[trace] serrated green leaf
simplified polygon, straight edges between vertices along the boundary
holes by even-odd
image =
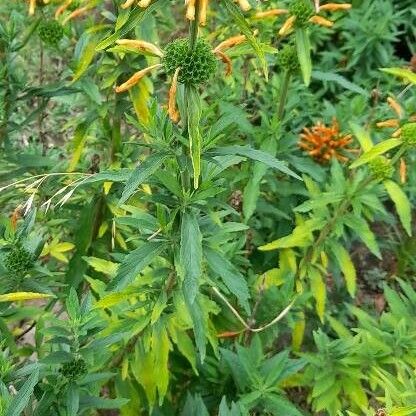
[[[128,179],[126,184],[123,190],[122,195],[119,201],[119,205],[120,204],[124,203],[129,197],[135,193],[139,185],[140,185],[161,166],[164,161],[168,156],[168,155],[164,153],[162,154],[154,154],[150,156],[137,166]]]
[[[130,252],[123,260],[119,267],[116,275],[112,281],[108,284],[107,291],[116,291],[122,289],[132,282],[138,274],[156,258],[166,247],[166,243],[156,242],[147,242],[138,248]]]
[[[25,408],[28,404],[31,396],[36,385],[38,381],[39,375],[39,370],[40,369],[36,368],[29,377],[18,392],[11,402],[6,412],[5,416],[21,416]]]
[[[198,292],[199,283],[202,272],[202,235],[200,231],[197,219],[194,213],[184,212],[182,216],[181,229],[180,256],[180,272],[183,279],[183,288],[186,299],[192,304]]]

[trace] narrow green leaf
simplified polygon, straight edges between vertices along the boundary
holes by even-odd
[[[40,369],[36,368],[29,377],[18,392],[11,402],[6,412],[6,416],[21,416],[25,408],[29,402],[35,386],[37,384],[39,376],[39,370]]]
[[[119,267],[116,275],[112,281],[108,284],[107,291],[117,291],[122,289],[132,282],[137,275],[147,266],[165,249],[166,245],[165,243],[155,242],[147,242],[138,248],[130,252],[123,260]]]
[[[338,84],[345,89],[349,90],[362,95],[368,96],[368,92],[364,89],[353,83],[349,81],[344,77],[338,74],[329,72],[312,71],[312,78],[323,81],[334,82]]]
[[[71,286],[69,293],[69,294],[65,301],[66,309],[71,320],[75,320],[81,316],[81,312],[77,293],[73,286],[72,288]]]
[[[192,86],[186,86],[186,97],[187,101],[186,106],[187,115],[186,113],[189,139],[189,144],[193,169],[194,189],[198,188],[199,184],[199,178],[201,171],[201,154],[202,140],[199,127],[201,112],[201,101],[200,96],[196,88]]]
[[[127,180],[127,182],[123,190],[122,195],[119,201],[119,205],[120,204],[124,203],[129,197],[135,193],[139,185],[140,185],[162,165],[163,161],[167,158],[168,154],[153,154],[146,159],[135,168],[131,175]]]
[[[76,416],[78,415],[79,405],[79,389],[77,385],[72,383],[68,386],[66,397],[66,407],[67,411],[66,416]]]
[[[391,199],[394,203],[401,222],[408,235],[411,236],[412,232],[411,227],[411,205],[409,200],[399,185],[394,182],[390,180],[383,181],[383,183]]]
[[[75,59],[76,59],[74,72],[72,82],[73,83],[80,79],[86,71],[93,60],[96,53],[96,48],[98,41],[97,37],[87,32],[84,32],[78,41],[75,52]]]
[[[344,221],[346,225],[352,229],[365,244],[374,255],[380,259],[381,259],[381,254],[377,242],[373,233],[369,227],[367,222],[362,218],[353,215],[349,215],[344,217]]]
[[[221,277],[224,283],[233,295],[235,295],[240,305],[244,308],[246,313],[250,314],[250,309],[248,301],[250,297],[248,286],[244,277],[231,262],[218,252],[210,248],[206,247],[204,250],[204,255],[211,270],[216,274]]]
[[[334,255],[344,276],[346,283],[347,289],[350,295],[354,297],[356,289],[356,270],[354,265],[347,250],[341,245],[332,241],[330,244],[330,248]]]
[[[249,158],[262,163],[266,164],[266,165],[282,172],[299,180],[303,180],[297,174],[287,167],[287,163],[279,160],[267,153],[260,150],[254,149],[248,146],[241,146],[235,145],[219,148],[217,148],[212,152],[219,155],[237,155]]]
[[[246,36],[247,40],[250,44],[254,50],[256,55],[258,58],[262,67],[266,80],[268,77],[268,69],[266,60],[264,52],[260,44],[254,36],[252,31],[240,9],[230,0],[224,0],[223,4],[224,4],[227,10],[234,20],[241,32]]]
[[[184,212],[182,218],[181,227],[180,260],[181,272],[183,279],[183,288],[186,299],[192,304],[198,292],[199,282],[202,272],[201,268],[202,262],[202,237],[195,214],[188,212]]]
[[[354,134],[354,135],[358,140],[362,149],[364,152],[368,152],[374,145],[370,135],[369,132],[360,126],[354,123],[350,123],[350,125],[351,129]]]
[[[309,86],[312,72],[311,51],[309,36],[309,34],[306,28],[296,28],[295,34],[297,50],[298,57],[302,74],[305,85]]]
[[[398,146],[403,142],[398,139],[393,138],[386,140],[375,145],[370,149],[364,153],[355,161],[350,165],[350,169],[355,168],[369,162],[377,157]]]
[[[87,136],[87,132],[90,124],[85,122],[78,125],[75,130],[73,139],[72,144],[73,150],[72,154],[67,171],[72,172],[74,171],[83,151]]]

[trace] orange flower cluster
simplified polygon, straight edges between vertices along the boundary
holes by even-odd
[[[327,126],[320,122],[310,128],[304,128],[302,133],[300,134],[299,147],[307,152],[313,159],[322,164],[326,163],[334,158],[344,162],[349,158],[342,154],[342,151],[346,151],[350,152],[355,150],[347,148],[352,141],[352,137],[350,134],[346,135],[340,134],[339,125],[336,119],[334,119],[331,126]]]

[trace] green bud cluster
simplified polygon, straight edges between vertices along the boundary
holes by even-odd
[[[277,57],[277,61],[278,65],[282,70],[286,70],[290,73],[297,73],[300,67],[297,55],[296,47],[292,44],[286,44],[279,52]]]
[[[314,14],[314,10],[309,0],[293,0],[289,7],[289,14],[296,17],[295,24],[298,27],[304,27],[308,24],[309,20]]]
[[[49,45],[55,45],[63,38],[64,32],[63,28],[61,24],[55,20],[46,20],[41,22],[38,29],[38,33],[41,40],[45,43]]]
[[[162,62],[164,66],[166,73],[170,75],[174,74],[177,68],[180,68],[178,82],[189,85],[198,85],[207,81],[214,73],[216,68],[217,62],[216,58],[209,43],[199,38],[191,51],[190,46],[189,39],[184,38],[175,40],[168,44],[165,50],[165,55]]]
[[[416,122],[411,122],[413,123],[408,123],[404,124],[401,128],[401,137],[404,143],[410,146],[416,146]]]
[[[25,273],[33,267],[34,260],[33,255],[19,244],[12,248],[12,249],[6,256],[4,260],[4,264],[7,270],[11,273],[20,275]]]
[[[390,160],[383,156],[379,156],[371,161],[369,164],[370,171],[373,177],[378,181],[383,181],[391,178],[394,172],[394,169],[390,162]]]
[[[87,373],[87,366],[85,361],[81,358],[79,358],[63,364],[59,371],[66,379],[71,380],[76,380],[83,376]]]

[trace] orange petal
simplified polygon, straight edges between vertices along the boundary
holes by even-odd
[[[124,39],[120,39],[116,41],[117,44],[131,47],[146,51],[151,53],[157,56],[162,57],[164,55],[160,48],[153,44],[149,42],[141,40]]]
[[[67,0],[64,4],[57,8],[55,12],[55,19],[57,18],[69,7],[73,0]]]
[[[65,24],[70,20],[75,18],[81,15],[86,13],[90,8],[91,7],[85,6],[75,10],[69,15],[64,19],[62,23]]]
[[[140,0],[138,3],[139,7],[145,8],[148,7],[151,1],[152,0]]]
[[[230,48],[239,44],[240,44],[246,40],[246,36],[244,35],[238,35],[227,39],[222,42],[214,49],[214,53],[217,53]]]
[[[319,7],[319,10],[334,11],[343,10],[347,10],[351,9],[352,5],[351,4],[343,3],[329,3]]]
[[[186,18],[189,20],[195,20],[195,12],[196,14],[195,5],[195,0],[187,0],[186,2],[187,6],[186,13]]]
[[[284,23],[280,30],[278,31],[279,35],[282,36],[286,35],[293,27],[294,23],[296,19],[296,16],[290,16]]]
[[[400,179],[401,183],[406,183],[407,177],[407,166],[405,161],[402,157],[400,160],[400,169],[399,167],[400,175]]]
[[[221,333],[217,334],[217,337],[220,338],[226,338],[233,337],[237,336],[243,332],[244,331],[228,331]]]
[[[205,26],[206,24],[207,13],[208,5],[208,1],[210,0],[200,0],[200,6],[199,21],[200,25]]]
[[[334,23],[331,21],[327,19],[317,15],[315,15],[309,19],[310,22],[326,27],[332,27]]]
[[[180,115],[176,108],[176,93],[177,89],[178,77],[180,70],[178,67],[175,71],[169,91],[168,98],[168,113],[170,118],[173,122],[177,123],[179,120]]]
[[[247,11],[250,10],[251,7],[248,1],[249,0],[237,0],[238,3],[240,7],[243,11]]]
[[[124,83],[114,89],[118,93],[120,93],[126,91],[135,85],[146,75],[154,69],[158,68],[162,66],[162,64],[155,64],[137,72],[130,78]]]
[[[255,19],[261,19],[265,18],[278,16],[283,14],[287,14],[289,10],[285,9],[272,9],[265,11],[256,13],[253,17]]]
[[[125,3],[124,2],[121,6],[122,9],[126,9],[130,7],[134,2],[136,0],[126,0]]]
[[[226,66],[226,76],[229,76],[232,72],[232,63],[230,58],[224,53],[220,51],[216,51],[218,52],[215,52],[217,56],[219,56],[222,61]]]
[[[388,120],[387,120],[376,123],[376,126],[380,128],[397,128],[399,125],[399,120],[395,119],[390,119]]]
[[[29,15],[34,15],[36,6],[36,0],[30,0],[29,3]]]
[[[388,105],[394,110],[399,118],[401,118],[403,114],[403,110],[399,103],[394,99],[392,97],[388,97],[387,100]]]
[[[399,128],[399,129],[392,133],[392,137],[395,138],[400,137],[401,133],[401,128]]]

